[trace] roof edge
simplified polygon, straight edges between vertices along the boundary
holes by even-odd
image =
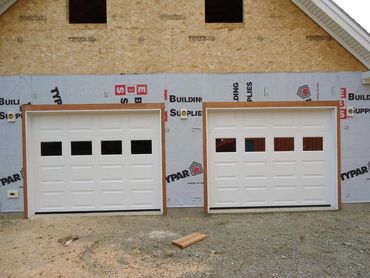
[[[370,36],[368,32],[341,8],[331,0],[307,0],[311,3],[316,6],[324,13],[328,16],[337,24],[347,33],[359,44],[363,47],[370,53]],[[319,25],[344,47],[370,70],[370,60],[366,59],[361,55],[343,39],[335,32],[324,22],[319,18],[309,9],[303,4],[301,0],[290,0]]]
[[[0,15],[1,15],[14,4],[19,0],[7,0],[5,1],[1,1],[4,3],[0,3],[1,4],[3,5],[1,6],[0,7]]]

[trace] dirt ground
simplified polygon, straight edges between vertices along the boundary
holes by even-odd
[[[215,215],[204,217],[200,213],[172,213],[168,216],[106,216],[43,216],[29,220],[25,220],[6,214],[0,215],[0,277],[199,277],[370,277],[370,204],[345,205],[342,211],[241,214]],[[171,240],[199,231],[209,234],[206,240],[182,250],[172,245]],[[66,246],[58,240],[70,235],[79,235],[78,239]]]

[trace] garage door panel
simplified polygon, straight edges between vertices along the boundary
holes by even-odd
[[[125,117],[119,117],[114,113],[107,113],[104,115],[104,119],[102,118],[98,119],[97,124],[96,122],[96,127],[103,136],[107,133],[114,132],[120,133],[124,132],[125,128],[126,126],[127,128],[127,118]]]
[[[304,187],[302,197],[303,201],[308,202],[321,202],[325,204],[326,200],[327,199],[323,197],[322,191],[323,187],[314,187],[310,186],[312,187]]]
[[[238,123],[240,118],[240,114],[238,111],[234,111],[233,115],[229,115],[231,114],[227,112],[220,112],[211,119],[210,118],[210,123],[212,126],[214,131],[218,131],[224,129],[232,129],[236,130],[237,128],[236,122],[237,123]]]
[[[326,205],[330,203],[327,199],[322,193],[322,188],[318,188],[320,187],[316,188],[303,188],[303,192],[302,199],[305,204],[310,203],[314,204],[320,203],[324,205]]]
[[[318,177],[316,176],[325,177],[328,172],[328,165],[323,161],[313,160],[315,161],[302,161],[302,170],[303,176],[308,178],[311,177]]]
[[[147,192],[151,191],[156,193],[154,194],[158,194],[155,189],[155,183],[153,179],[151,180],[147,179],[149,180],[133,180],[131,181],[129,187],[128,185],[128,190],[131,192]]]
[[[272,168],[272,173],[273,177],[295,177],[298,170],[298,168],[297,161],[287,160],[280,160],[278,161],[273,161],[271,162]]]
[[[123,197],[125,197],[125,194],[120,192],[113,192],[115,193],[108,194],[104,194],[102,197],[102,202],[101,209],[104,210],[115,210],[113,211],[120,210],[128,210],[129,208],[127,205],[127,200]]]
[[[40,207],[40,211],[51,210],[62,210],[66,209],[65,199],[67,199],[64,191],[43,191],[45,192],[40,192],[39,196],[37,201],[38,201]]]
[[[239,192],[239,186],[234,184],[234,185],[228,184],[230,185],[220,185],[216,186],[215,191],[213,196],[214,198],[215,203],[229,203],[227,204],[233,203],[237,204],[239,202],[237,193]]]
[[[152,153],[152,154],[145,155],[147,154],[134,155],[130,155],[129,160],[130,158],[131,165],[151,165],[151,167],[156,167],[155,163],[156,161],[156,155],[159,155],[156,153]],[[132,170],[132,167],[131,168]]]
[[[95,185],[96,181],[93,177],[89,176],[85,176],[80,177],[78,176],[74,178],[69,178],[66,183],[67,184],[72,188],[73,187],[82,186],[80,187],[86,188],[86,186],[92,187],[91,186]]]
[[[106,186],[112,185],[115,186],[118,184],[124,184],[126,180],[125,179],[124,173],[114,173],[115,176],[112,176],[100,177],[99,182],[101,185]]]
[[[131,189],[130,192],[130,197],[129,202],[131,207],[136,209],[142,207],[142,208],[151,209],[156,209],[158,208],[154,202],[153,204],[153,190],[147,189]]]
[[[81,131],[89,131],[93,132],[95,124],[95,121],[96,117],[95,117],[90,114],[84,114],[86,115],[80,114],[74,114],[67,116],[66,120],[68,125],[68,131],[72,133],[78,132]]]
[[[135,164],[130,166],[130,172],[131,178],[133,181],[142,180],[153,180],[153,177],[156,177],[155,168],[153,164],[149,164],[145,163],[147,164]]]
[[[216,162],[214,166],[215,172],[215,179],[227,179],[234,178],[238,177],[239,173],[239,166],[237,162],[233,161],[229,161],[225,162],[216,163],[218,162]]]
[[[59,130],[57,131],[56,131],[45,130],[40,132],[39,141],[40,142],[49,142],[62,141],[62,139],[64,136],[64,132]],[[39,149],[39,146],[38,147]]]
[[[232,183],[239,179],[237,175],[233,175],[229,173],[221,173],[221,175],[216,176],[214,179],[216,185],[219,184],[223,184],[228,185],[226,184]]]
[[[300,118],[300,124],[302,128],[306,128],[321,129],[326,130],[330,123],[330,119],[327,117],[325,117],[325,114],[330,113],[330,111],[326,112],[325,111],[321,111],[321,113],[313,114],[315,113],[306,112],[302,112]]]
[[[67,153],[66,157],[68,161],[69,165],[78,167],[79,166],[84,167],[84,166],[88,167],[92,165],[96,166],[95,165],[95,157],[92,156],[94,155],[68,155]],[[92,149],[92,152],[94,152],[94,149]]]
[[[37,170],[32,177],[36,192],[36,212],[105,210],[109,210],[156,209],[162,209],[161,154],[160,148],[161,142],[161,120],[159,111],[152,111],[148,113],[141,110],[138,112],[125,111],[113,112],[80,112],[74,113],[58,112],[49,117],[50,113],[32,114],[31,121],[32,128],[30,149],[32,158],[36,162],[30,167]],[[40,157],[40,143],[43,139],[52,142],[59,141],[62,145],[62,153],[59,157],[49,156]],[[151,140],[151,154],[131,155],[131,139],[142,140]],[[72,146],[72,142],[91,142],[91,151],[85,149],[83,154],[76,152],[76,145]],[[103,145],[102,141],[120,141],[121,145],[108,142]],[[134,134],[134,139],[129,134]]]
[[[144,203],[141,202],[137,203],[132,203],[130,207],[131,210],[157,210],[158,208],[149,203]]]
[[[329,154],[326,152],[303,152],[304,157],[301,160],[303,164],[309,167],[316,167],[320,165],[323,166],[325,165],[326,161],[325,162],[326,156]]]
[[[257,130],[261,129],[266,130],[270,124],[270,119],[269,115],[268,115],[262,111],[254,111],[252,112],[240,112],[240,116],[234,120],[236,121],[234,122],[239,122],[241,127],[246,130]],[[222,118],[219,120],[222,121]]]
[[[246,200],[241,207],[251,207],[249,208],[258,207],[265,207],[269,205],[269,203],[263,200],[259,200],[258,197],[259,196],[251,196],[251,200]]]
[[[271,184],[276,188],[280,186],[297,186],[298,181],[298,177],[294,174],[287,175],[279,174],[277,175],[272,177],[271,180]]]
[[[268,177],[264,176],[265,177],[259,177],[255,178],[251,177],[245,177],[241,184],[242,187],[247,190],[264,190],[268,189],[271,185]]]
[[[278,204],[276,203],[287,205],[289,202],[292,206],[298,204],[300,200],[299,191],[298,191],[296,186],[294,186],[287,184],[286,185],[282,184],[278,186],[274,186],[273,192],[274,196],[273,201],[274,204]]]
[[[237,195],[234,194],[239,191],[239,187],[238,182],[236,178],[232,177],[231,178],[219,179],[215,180],[214,184],[215,188],[211,193],[215,200],[219,201],[217,202],[228,201],[226,202],[234,201],[237,199]]]
[[[268,128],[267,126],[262,126],[250,123],[243,123],[242,127],[243,131],[247,138],[248,137],[255,137],[262,136],[266,135]],[[252,135],[254,136],[251,136]]]
[[[66,184],[64,181],[65,180],[45,180],[41,182],[40,182],[38,186],[41,193],[44,192],[62,192],[65,190]]]
[[[271,119],[271,127],[275,129],[276,128],[289,128],[296,127],[299,123],[299,119],[296,117],[292,117],[292,113],[287,111],[272,111],[271,113],[270,111]]]
[[[96,169],[97,168],[93,165],[83,164],[81,165],[71,165],[68,170],[69,176],[72,181],[75,180],[86,179],[90,179],[94,177],[95,177]]]
[[[242,192],[242,207],[255,206],[266,206],[269,204],[269,200],[265,197],[269,196],[266,194],[269,187],[265,186],[251,186],[249,187],[244,187],[244,192]]]
[[[79,176],[72,178],[72,176],[69,180],[69,185],[72,187],[76,187],[80,186],[84,187],[89,186],[89,187],[95,184],[95,179],[94,179],[90,177],[82,176],[80,177]]]
[[[127,190],[127,184],[124,179],[119,179],[115,180],[101,180],[99,183],[99,191],[103,193],[106,192],[123,191]]]
[[[38,176],[42,176],[43,178],[42,182],[63,182],[65,178],[65,173],[64,168],[65,167],[57,165],[59,166],[42,166],[38,168]]]
[[[213,194],[212,198],[214,201],[212,207],[227,206],[233,206],[238,205],[239,201],[240,200],[236,200],[235,195],[237,191],[232,188],[227,189],[229,190],[223,190]]]
[[[294,199],[297,199],[293,196],[291,196],[291,199],[287,198],[282,199],[278,199],[278,195],[276,199],[276,200],[271,203],[270,204],[271,207],[279,207],[294,206],[298,206],[303,205],[302,202],[299,202]]]
[[[100,181],[104,182],[105,181],[123,181],[125,176],[126,170],[124,165],[119,165],[103,164],[105,165],[100,165],[100,168],[101,170],[99,174]]]
[[[314,203],[320,202],[323,204],[329,204],[325,195],[323,195],[323,189],[325,192],[325,189],[326,188],[317,186],[318,187],[312,186],[304,186],[302,192],[303,192],[303,196],[302,198],[304,202],[309,203],[307,202]]]
[[[209,208],[232,207],[233,203],[235,208],[253,206],[277,207],[282,206],[297,206],[311,204],[316,205],[320,204],[327,205],[331,199],[329,189],[335,179],[335,174],[329,176],[332,169],[331,164],[336,152],[332,150],[335,145],[336,132],[332,132],[335,128],[332,124],[336,114],[331,110],[323,109],[311,110],[283,108],[279,110],[269,109],[254,110],[248,109],[236,111],[232,109],[220,111],[216,109],[207,111],[207,145]],[[217,153],[215,147],[216,138],[236,138],[236,152],[226,153]],[[293,149],[289,148],[291,139],[283,139],[275,142],[275,138],[293,138]],[[265,146],[260,145],[264,142],[253,138],[264,138]],[[322,149],[316,149],[320,147],[320,138],[322,138]],[[249,138],[247,152],[246,138]]]
[[[34,127],[38,129],[40,132],[41,135],[44,132],[54,131],[59,133],[64,129],[64,125],[65,125],[64,121],[61,121],[59,116],[51,114],[49,114],[46,118],[45,116],[42,122],[33,122]]]
[[[98,207],[99,202],[97,201],[96,201],[98,196],[97,193],[98,193],[95,184],[91,183],[72,183],[68,189],[68,194],[65,195],[68,197],[68,202],[72,208],[80,207],[87,208],[89,207],[92,208]]]
[[[219,201],[226,200],[226,201],[230,201],[230,194],[234,194],[238,192],[239,190],[239,185],[236,185],[236,184],[235,180],[229,180],[231,181],[219,182],[215,182],[215,188],[214,192],[210,193]],[[238,197],[234,195],[232,202],[233,201],[235,201]],[[230,192],[234,192],[235,193],[230,193]]]
[[[243,175],[244,179],[248,179],[249,180],[254,179],[258,180],[259,179],[266,179],[268,174],[266,170],[268,163],[267,161],[247,161],[249,162],[244,162],[244,164],[242,170]]]

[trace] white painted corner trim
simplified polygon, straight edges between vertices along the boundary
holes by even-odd
[[[370,34],[336,4],[330,0],[290,0],[295,4],[334,38],[369,69],[370,69]]]
[[[0,15],[2,14],[15,3],[18,1],[16,0],[0,0]]]

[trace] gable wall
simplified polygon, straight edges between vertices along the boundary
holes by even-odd
[[[182,72],[302,72],[325,71],[366,71],[365,67],[346,50],[342,47],[289,0],[244,0],[244,24],[204,24],[204,0],[132,0],[128,1],[108,0],[108,25],[72,25],[68,23],[67,0],[20,0],[16,4],[0,17],[0,75],[27,74],[96,74],[125,73]]]

